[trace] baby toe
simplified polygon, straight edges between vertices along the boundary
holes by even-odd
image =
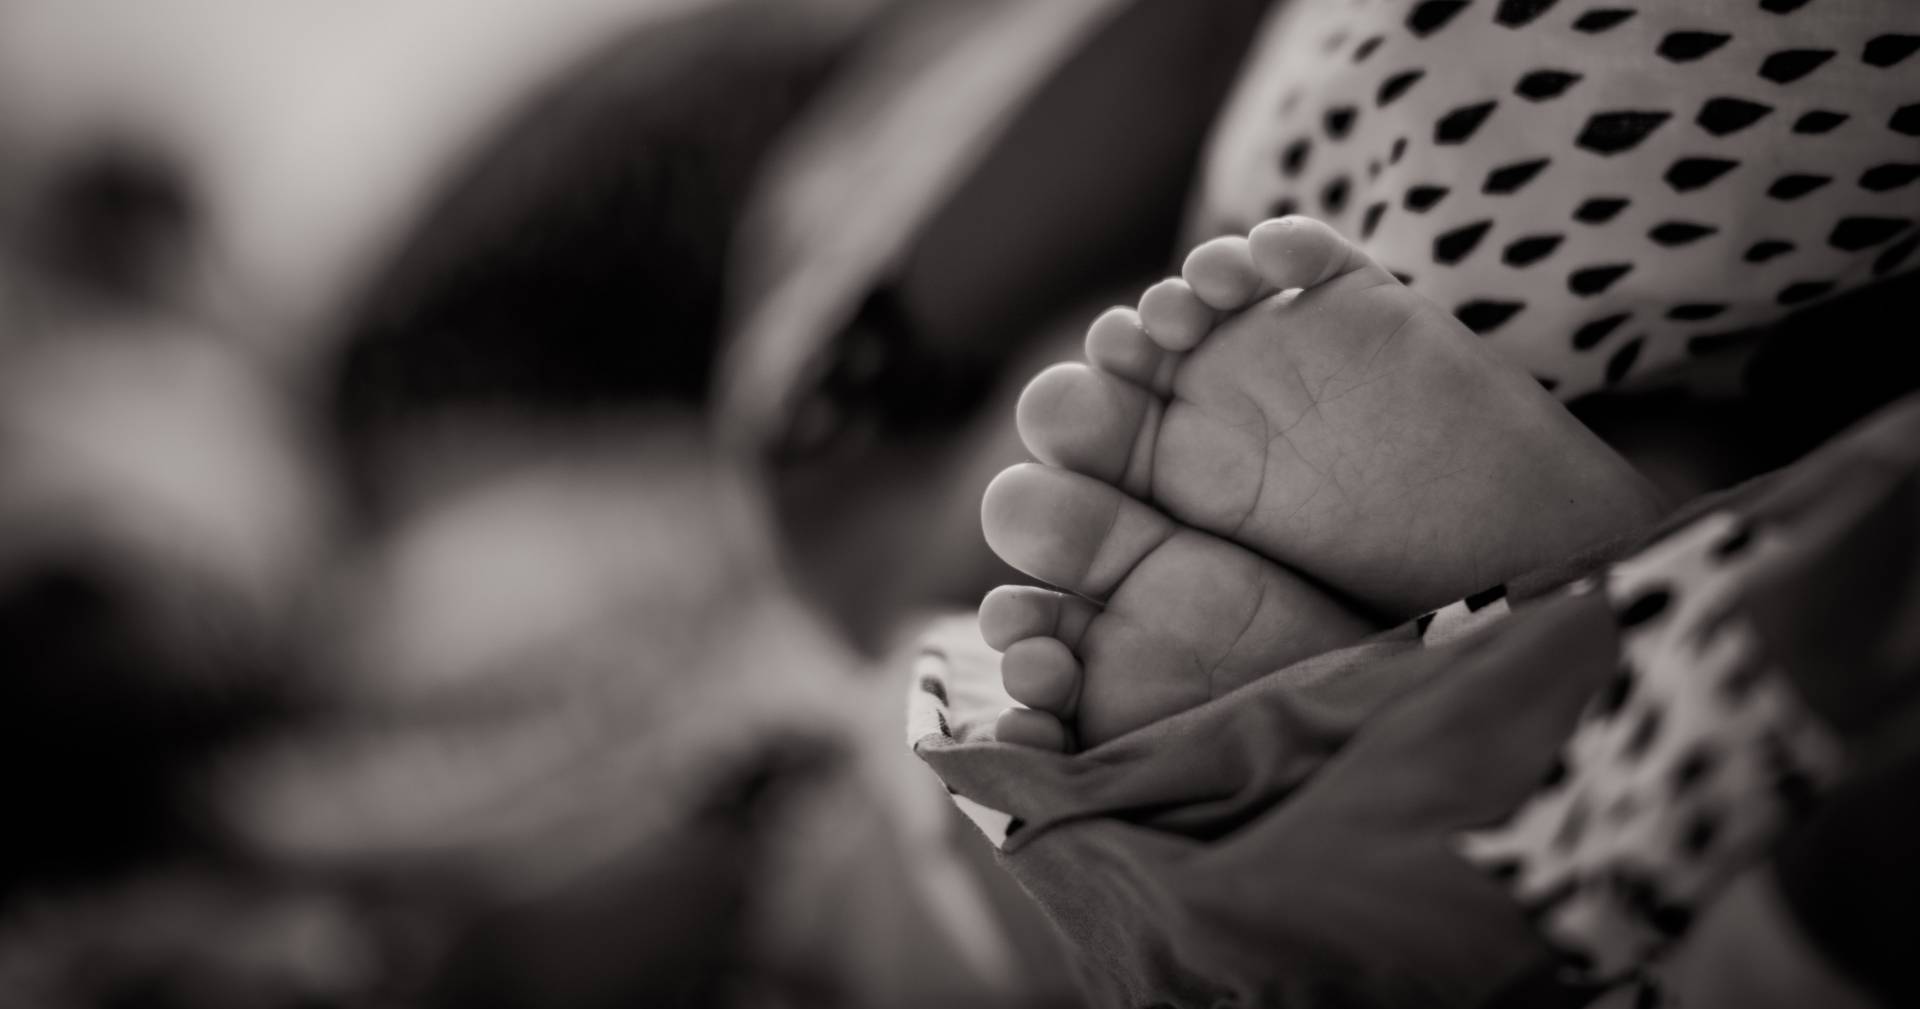
[[[1085,343],[1086,358],[1094,367],[1163,395],[1170,387],[1173,365],[1178,357],[1160,346],[1148,335],[1137,311],[1131,308],[1116,307],[1100,315],[1089,328]]]
[[[1007,694],[1028,707],[1047,712],[1064,719],[1071,716],[1082,678],[1082,665],[1062,641],[1049,637],[1035,637],[1016,642],[1006,650],[1001,662],[1002,682]]]
[[[1189,254],[1180,273],[1198,298],[1214,309],[1225,311],[1237,310],[1251,303],[1263,287],[1263,278],[1255,269],[1248,240],[1240,236],[1224,236],[1202,243]]]
[[[1394,282],[1390,274],[1353,246],[1332,227],[1318,220],[1296,216],[1261,222],[1248,236],[1251,259],[1257,273],[1276,290],[1312,288],[1352,273],[1371,272],[1379,282]]]
[[[1197,295],[1185,279],[1169,278],[1153,285],[1141,296],[1138,311],[1146,332],[1159,346],[1170,351],[1181,352],[1193,349],[1211,330],[1215,321],[1213,310]]]
[[[1031,747],[1054,752],[1064,752],[1068,749],[1069,737],[1066,727],[1060,720],[1044,712],[1014,707],[1003,713],[996,722],[994,736],[1000,742]]]
[[[1055,636],[1071,648],[1081,637],[1097,609],[1090,603],[1077,597],[1035,586],[1008,585],[997,587],[986,595],[979,608],[978,618],[983,641],[996,651],[1004,652],[1015,643],[1030,638]]]
[[[1026,447],[1042,461],[1126,487],[1134,493],[1143,493],[1154,438],[1161,412],[1161,403],[1135,384],[1081,364],[1059,364],[1040,373],[1023,392],[1016,411],[1016,426]]]
[[[1010,565],[1039,580],[1091,598],[1105,598],[1135,566],[1174,535],[1175,528],[1169,518],[1101,481],[1065,470],[1034,464],[1022,464],[1001,472],[989,486],[982,501],[982,528],[989,547]]]

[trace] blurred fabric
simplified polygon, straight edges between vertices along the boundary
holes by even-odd
[[[789,580],[762,492],[716,437],[708,408],[741,220],[778,141],[850,62],[1012,12],[937,0],[592,0],[301,5],[192,0],[123,5],[0,0],[0,777],[10,801],[0,839],[0,1006],[1071,1005],[1051,934],[949,817],[938,785],[898,753],[896,683],[816,612]]]

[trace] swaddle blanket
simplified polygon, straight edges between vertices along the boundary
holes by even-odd
[[[999,851],[1001,861],[1077,947],[1095,1005],[1576,1005],[1625,990],[1656,1003],[1662,962],[1732,875],[1764,859],[1835,787],[1912,749],[1889,729],[1911,710],[1920,641],[1920,399],[1908,399],[1793,467],[1689,508],[1646,542],[1628,545],[1582,577],[1543,571],[1361,644],[1278,670],[1236,692],[1076,755],[1047,753],[992,741],[993,718],[1011,702],[998,686],[998,663],[964,619],[933,628],[918,662],[909,709],[909,742]]]

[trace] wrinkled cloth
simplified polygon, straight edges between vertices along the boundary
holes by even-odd
[[[1892,407],[1796,466],[1689,507],[1646,540],[1509,583],[1507,615],[1435,645],[1415,625],[1278,671],[1236,692],[1079,754],[1061,755],[993,742],[991,721],[1009,702],[997,685],[997,661],[963,622],[936,628],[920,661],[909,717],[910,743],[999,850],[1001,861],[1079,949],[1090,999],[1100,1005],[1466,1006],[1583,1004],[1609,989],[1654,992],[1661,959],[1732,874],[1764,858],[1858,768],[1894,760],[1896,726],[1912,724],[1920,612],[1920,397]],[[1687,848],[1703,795],[1746,816],[1716,845]],[[1688,793],[1668,786],[1697,749],[1723,751],[1726,781],[1694,769],[1711,787]],[[1568,811],[1579,796],[1609,805],[1566,841]],[[1641,727],[1654,707],[1686,713],[1651,731]],[[1637,697],[1614,699],[1624,670],[1632,670]],[[1541,865],[1555,874],[1551,895],[1539,891]],[[1714,700],[1730,681],[1747,693]]]

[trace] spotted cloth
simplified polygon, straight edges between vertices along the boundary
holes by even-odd
[[[1328,219],[1417,290],[1441,303],[1566,400],[1609,386],[1645,387],[1678,380],[1699,391],[1738,391],[1723,379],[1757,330],[1800,307],[1914,266],[1920,233],[1920,5],[1904,0],[1479,0],[1292,0],[1271,16],[1209,150],[1189,240],[1242,232],[1260,219],[1298,211]]]
[[[1579,1005],[1596,998],[1656,1005],[1666,957],[1729,878],[1763,859],[1860,766],[1864,745],[1920,718],[1920,396],[1903,402],[1790,469],[1705,501],[1588,575],[1543,592],[1536,577],[1515,580],[1500,601],[1512,614],[1438,643],[1419,641],[1411,627],[1277,671],[1231,694],[1073,756],[996,743],[991,720],[1008,701],[997,685],[997,659],[962,622],[936,630],[917,670],[908,741],[999,851],[1001,860],[1079,950],[1094,1004],[1353,1006]]]
[[[1503,826],[1463,837],[1462,854],[1504,880],[1567,955],[1569,976],[1603,983],[1635,979],[1691,923],[1695,910],[1837,779],[1844,762],[1837,739],[1796,696],[1738,603],[1742,592],[1773,557],[1792,549],[1787,533],[1716,511],[1607,573],[1605,591],[1622,627],[1619,669],[1587,709],[1538,792]]]

